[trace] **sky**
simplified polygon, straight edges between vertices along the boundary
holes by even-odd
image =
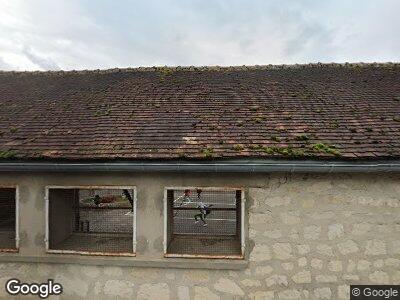
[[[400,62],[400,0],[210,0],[165,0],[161,1],[95,0],[0,0],[0,70],[61,70],[102,69],[121,67],[156,66],[253,65],[325,62]]]

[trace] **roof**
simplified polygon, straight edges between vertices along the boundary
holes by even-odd
[[[392,159],[400,157],[400,64],[387,63],[383,64],[326,64],[278,66],[232,67],[197,67],[119,69],[95,71],[19,72],[0,72],[0,159],[93,160],[177,159],[264,158],[329,159]]]

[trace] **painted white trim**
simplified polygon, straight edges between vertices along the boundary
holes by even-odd
[[[46,217],[45,224],[45,239],[46,251],[49,251],[49,188],[47,185],[45,188],[45,219]]]
[[[245,206],[246,200],[244,195],[245,193],[245,187],[220,187],[184,186],[169,186],[164,188],[164,209],[163,213],[164,217],[164,237],[163,241],[164,251],[164,258],[204,258],[211,259],[215,258],[226,259],[243,259],[245,254]],[[167,212],[168,208],[167,201],[167,190],[176,190],[195,189],[200,188],[204,191],[236,191],[241,190],[241,234],[240,238],[241,248],[241,255],[207,255],[185,254],[175,254],[167,253],[167,244],[168,246],[167,235],[168,214]]]
[[[46,221],[45,219],[46,228],[45,237],[46,251],[47,253],[64,254],[70,254],[93,255],[120,256],[136,256],[136,246],[137,242],[136,240],[137,234],[136,230],[137,218],[137,190],[136,186],[115,186],[87,185],[83,186],[77,185],[71,186],[49,185],[45,187],[45,208],[46,212],[45,215]],[[124,189],[133,190],[133,217],[132,247],[132,253],[115,253],[89,252],[85,251],[63,250],[50,249],[49,244],[49,189],[85,189],[89,190],[94,189],[116,189],[120,190]]]
[[[75,254],[93,256],[117,256],[123,257],[121,256],[130,257],[136,257],[136,253],[129,253],[123,252],[119,253],[109,252],[81,251],[69,250],[48,250],[47,253],[56,254]]]
[[[134,190],[133,201],[133,253],[136,253],[137,237],[137,191],[136,187],[132,190]]]
[[[15,207],[16,205],[15,214],[15,243],[16,249],[19,249],[20,236],[19,232],[20,224],[20,215],[19,211],[20,205],[20,190],[18,185],[14,188],[16,188],[15,197]]]
[[[241,193],[241,253],[243,257],[245,254],[245,214],[246,210],[245,209],[246,203],[246,199],[244,194],[244,190],[242,190]]]
[[[53,185],[49,185],[45,187],[47,188],[45,189],[88,189],[86,190],[95,189],[136,189],[136,186],[131,186],[107,185],[103,186],[99,185],[83,185],[85,186],[77,185],[70,186],[64,185],[65,186]]]
[[[200,254],[202,255],[190,254],[165,254],[164,257],[167,258],[188,258],[207,259],[242,259],[245,258],[241,255],[208,255]]]
[[[168,222],[167,217],[167,211],[168,207],[167,202],[167,188],[164,188],[164,200],[163,198],[164,206],[163,204],[164,208],[163,214],[164,218],[164,237],[163,241],[164,253],[165,255],[167,252],[167,243],[168,245],[167,236],[167,226]]]
[[[227,191],[235,191],[239,190],[243,191],[244,189],[244,187],[222,187],[196,186],[167,186],[169,187],[164,187],[164,189],[169,190],[177,190],[194,189],[199,188],[203,190],[201,191],[222,191],[220,192]]]

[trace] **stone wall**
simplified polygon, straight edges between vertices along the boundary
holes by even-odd
[[[346,174],[312,175],[306,174],[288,175],[282,174],[237,176],[232,174],[222,177],[196,174],[192,179],[178,175],[162,175],[153,185],[195,185],[199,181],[204,186],[238,185],[246,187],[248,228],[247,237],[248,267],[242,270],[223,270],[191,269],[189,263],[187,269],[99,266],[70,264],[28,263],[0,263],[0,288],[11,276],[27,282],[44,281],[51,277],[64,286],[64,293],[61,299],[205,299],[349,299],[349,284],[400,284],[400,175],[353,175]],[[148,251],[162,258],[157,227],[150,229],[157,241],[153,243],[142,236],[138,241],[138,257]],[[151,187],[150,182],[148,186],[138,186],[138,206],[152,208],[158,216],[163,206],[142,203],[141,191]],[[33,253],[44,254],[36,249],[42,245],[35,237],[26,237],[30,232],[24,232],[21,237],[22,246],[32,244],[22,239],[32,240]],[[21,206],[35,207],[40,211],[43,206],[21,199]],[[42,185],[50,177],[42,179],[35,178],[30,184]],[[13,181],[28,182],[26,178],[16,176]],[[152,197],[159,192],[149,190],[144,192]],[[7,299],[4,289],[0,289],[0,296]],[[120,181],[126,175],[118,175],[114,181]],[[27,186],[22,188],[33,191],[32,187]],[[28,210],[21,207],[21,211],[27,214]],[[96,179],[92,178],[88,182],[95,183]],[[23,226],[28,220],[21,220]],[[140,245],[142,241],[146,246]]]

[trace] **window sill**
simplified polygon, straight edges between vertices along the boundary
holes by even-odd
[[[68,264],[94,265],[103,266],[137,267],[160,268],[198,269],[232,270],[241,270],[246,269],[248,265],[248,261],[241,259],[242,260],[224,259],[210,259],[194,258],[190,259],[184,258],[167,258],[153,259],[133,257],[110,257],[106,256],[102,257],[94,256],[93,257],[72,255],[48,254],[45,256],[26,256],[9,253],[2,253],[0,256],[0,262],[8,262],[45,263]]]
[[[0,252],[7,253],[18,253],[19,251],[19,249],[13,249],[9,248],[11,249],[2,248],[1,250],[0,248]]]
[[[166,258],[181,258],[200,259],[222,259],[237,260],[241,260],[245,258],[241,255],[216,255],[190,254],[178,254],[168,253],[163,255]]]
[[[46,253],[55,254],[63,254],[61,255],[68,254],[75,255],[94,256],[103,256],[122,257],[135,257],[136,255],[136,253],[120,253],[100,252],[94,252],[84,251],[64,250],[47,250]]]

